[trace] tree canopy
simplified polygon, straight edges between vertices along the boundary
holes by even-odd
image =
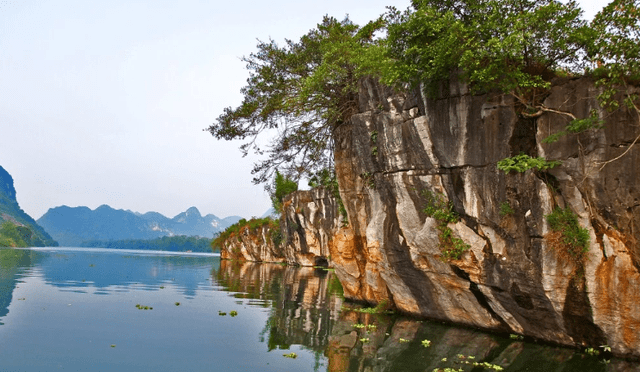
[[[574,0],[563,2],[556,0],[413,0],[411,7],[403,11],[391,7],[378,19],[361,28],[346,18],[341,21],[326,15],[322,22],[297,41],[286,40],[282,47],[273,40],[258,43],[256,52],[244,57],[250,76],[242,91],[244,99],[238,108],[227,108],[207,130],[218,139],[238,139],[247,141],[240,147],[244,154],[253,151],[267,157],[253,167],[254,183],[268,183],[276,169],[295,180],[333,167],[333,131],[358,111],[358,81],[362,76],[373,75],[389,86],[404,88],[407,84],[423,87],[427,94],[436,95],[441,83],[454,75],[468,84],[474,93],[497,92],[512,95],[519,103],[520,115],[533,118],[552,110],[542,105],[554,78],[590,74],[603,89],[599,97],[603,106],[615,109],[620,105],[618,93],[622,86],[624,103],[638,113],[637,94],[625,87],[640,82],[640,32],[638,0],[613,0],[590,23],[582,18],[582,11]],[[551,138],[601,128],[598,118],[576,118],[564,112],[572,120],[564,131]],[[263,133],[272,135],[274,140],[265,148],[259,147],[256,138]],[[374,38],[379,29],[387,29],[385,38]]]
[[[387,14],[388,26],[387,53],[391,64],[390,72],[383,76],[385,83],[392,84],[399,81],[426,85],[429,93],[434,94],[439,82],[450,77],[451,72],[458,72],[463,80],[469,82],[473,91],[480,92],[495,90],[513,94],[525,104],[538,101],[533,97],[539,90],[549,86],[549,81],[558,69],[580,71],[584,66],[584,38],[588,23],[580,18],[582,12],[574,0],[564,3],[552,0],[413,0],[413,8],[402,12],[392,8]]]
[[[360,27],[346,18],[341,21],[325,15],[323,21],[297,41],[286,40],[282,47],[273,40],[258,42],[257,51],[243,58],[250,75],[245,86],[241,91],[244,96],[242,103],[236,108],[228,107],[207,130],[216,138],[230,140],[236,139],[247,140],[240,148],[245,155],[250,151],[267,155],[266,160],[257,163],[252,171],[255,183],[267,183],[277,169],[295,179],[327,167],[332,167],[333,143],[332,132],[358,110],[357,89],[358,79],[368,72],[365,49],[374,42],[373,33],[383,25],[381,20]],[[256,141],[257,136],[266,132],[275,136],[267,148],[261,148]]]

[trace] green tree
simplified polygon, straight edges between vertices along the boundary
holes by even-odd
[[[373,33],[383,25],[381,19],[362,28],[350,21],[348,17],[341,21],[326,15],[322,22],[297,41],[285,40],[284,46],[280,46],[274,41],[258,42],[257,51],[244,58],[250,74],[247,84],[241,91],[244,96],[242,103],[236,108],[227,108],[207,130],[216,138],[228,140],[247,140],[240,148],[245,156],[251,150],[261,155],[266,153],[267,158],[253,166],[254,183],[266,183],[271,179],[276,168],[295,179],[333,165],[333,131],[358,110],[357,84],[359,78],[370,71],[372,58],[366,52],[367,46],[374,44]],[[255,138],[266,132],[274,137],[266,149],[259,147]]]
[[[26,242],[23,237],[25,233],[21,227],[15,225],[9,221],[4,221],[0,227],[0,246],[11,247],[26,247],[29,245],[27,240]]]
[[[413,0],[413,9],[402,12],[392,8],[387,14],[388,30],[388,56],[391,62],[384,76],[385,83],[407,82],[415,84],[425,84],[430,94],[434,95],[440,82],[454,72],[469,83],[474,92],[497,91],[512,94],[527,108],[537,110],[551,79],[559,68],[580,71],[583,62],[584,39],[587,27],[586,21],[580,19],[581,11],[574,0],[563,3],[553,0],[462,0],[458,1],[436,0]]]
[[[273,187],[272,204],[277,213],[282,213],[282,204],[284,197],[293,192],[297,191],[298,187],[297,182],[283,175],[276,170],[276,174],[274,180]]]

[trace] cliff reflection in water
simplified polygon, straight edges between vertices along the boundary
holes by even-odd
[[[213,272],[219,285],[235,297],[253,299],[252,305],[270,308],[270,315],[261,336],[269,349],[287,349],[292,345],[300,345],[315,352],[317,361],[316,370],[320,370],[319,358],[326,357],[326,370],[332,372],[347,371],[372,372],[395,371],[431,371],[448,367],[465,371],[494,369],[476,367],[473,363],[488,363],[508,371],[620,371],[635,370],[639,364],[618,360],[608,361],[570,349],[526,342],[470,329],[454,327],[435,322],[421,321],[404,317],[365,313],[349,310],[350,303],[344,307],[340,287],[333,272],[317,269],[221,260],[219,270]],[[430,347],[422,343],[428,339]]]
[[[270,315],[261,336],[267,341],[268,349],[288,349],[292,344],[302,345],[322,354],[327,346],[331,330],[338,319],[342,305],[339,282],[333,273],[325,270],[306,267],[295,267],[273,264],[243,263],[236,261],[221,260],[219,269],[215,274],[218,284],[238,298],[255,299],[254,305],[270,307]]]

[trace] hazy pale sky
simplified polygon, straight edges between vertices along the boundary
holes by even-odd
[[[217,141],[203,129],[209,126],[227,106],[237,106],[243,99],[239,91],[248,76],[240,57],[255,51],[256,39],[297,39],[320,22],[325,13],[340,19],[347,15],[358,24],[363,24],[383,13],[387,4],[405,9],[411,1],[366,0],[283,1],[131,0],[127,1],[47,0],[0,0],[0,163],[14,178],[18,201],[26,212],[37,219],[50,208],[62,205],[97,207],[103,204],[139,212],[156,211],[171,217],[195,205],[202,214],[260,216],[271,206],[262,185],[252,185],[250,171],[255,158],[242,158],[238,148],[240,142]],[[579,1],[590,19],[605,4],[595,1]]]

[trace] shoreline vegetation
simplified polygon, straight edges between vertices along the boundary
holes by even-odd
[[[0,247],[40,247],[44,247],[46,242],[41,239],[33,230],[28,227],[15,224],[10,221],[3,221],[0,226]]]
[[[152,250],[178,252],[200,252],[209,253],[212,251],[211,246],[212,239],[194,236],[189,236],[182,235],[178,236],[167,236],[159,238],[146,240],[140,239],[112,240],[95,240],[84,242],[80,245],[81,247],[96,248],[125,249],[136,250]]]
[[[278,219],[274,219],[270,217],[266,217],[264,218],[251,218],[250,220],[242,219],[236,223],[228,227],[211,240],[210,249],[218,253],[223,247],[224,242],[232,238],[236,237],[240,240],[240,235],[244,230],[255,231],[265,226],[269,227],[271,237],[277,246],[282,239],[280,228],[280,222]]]

